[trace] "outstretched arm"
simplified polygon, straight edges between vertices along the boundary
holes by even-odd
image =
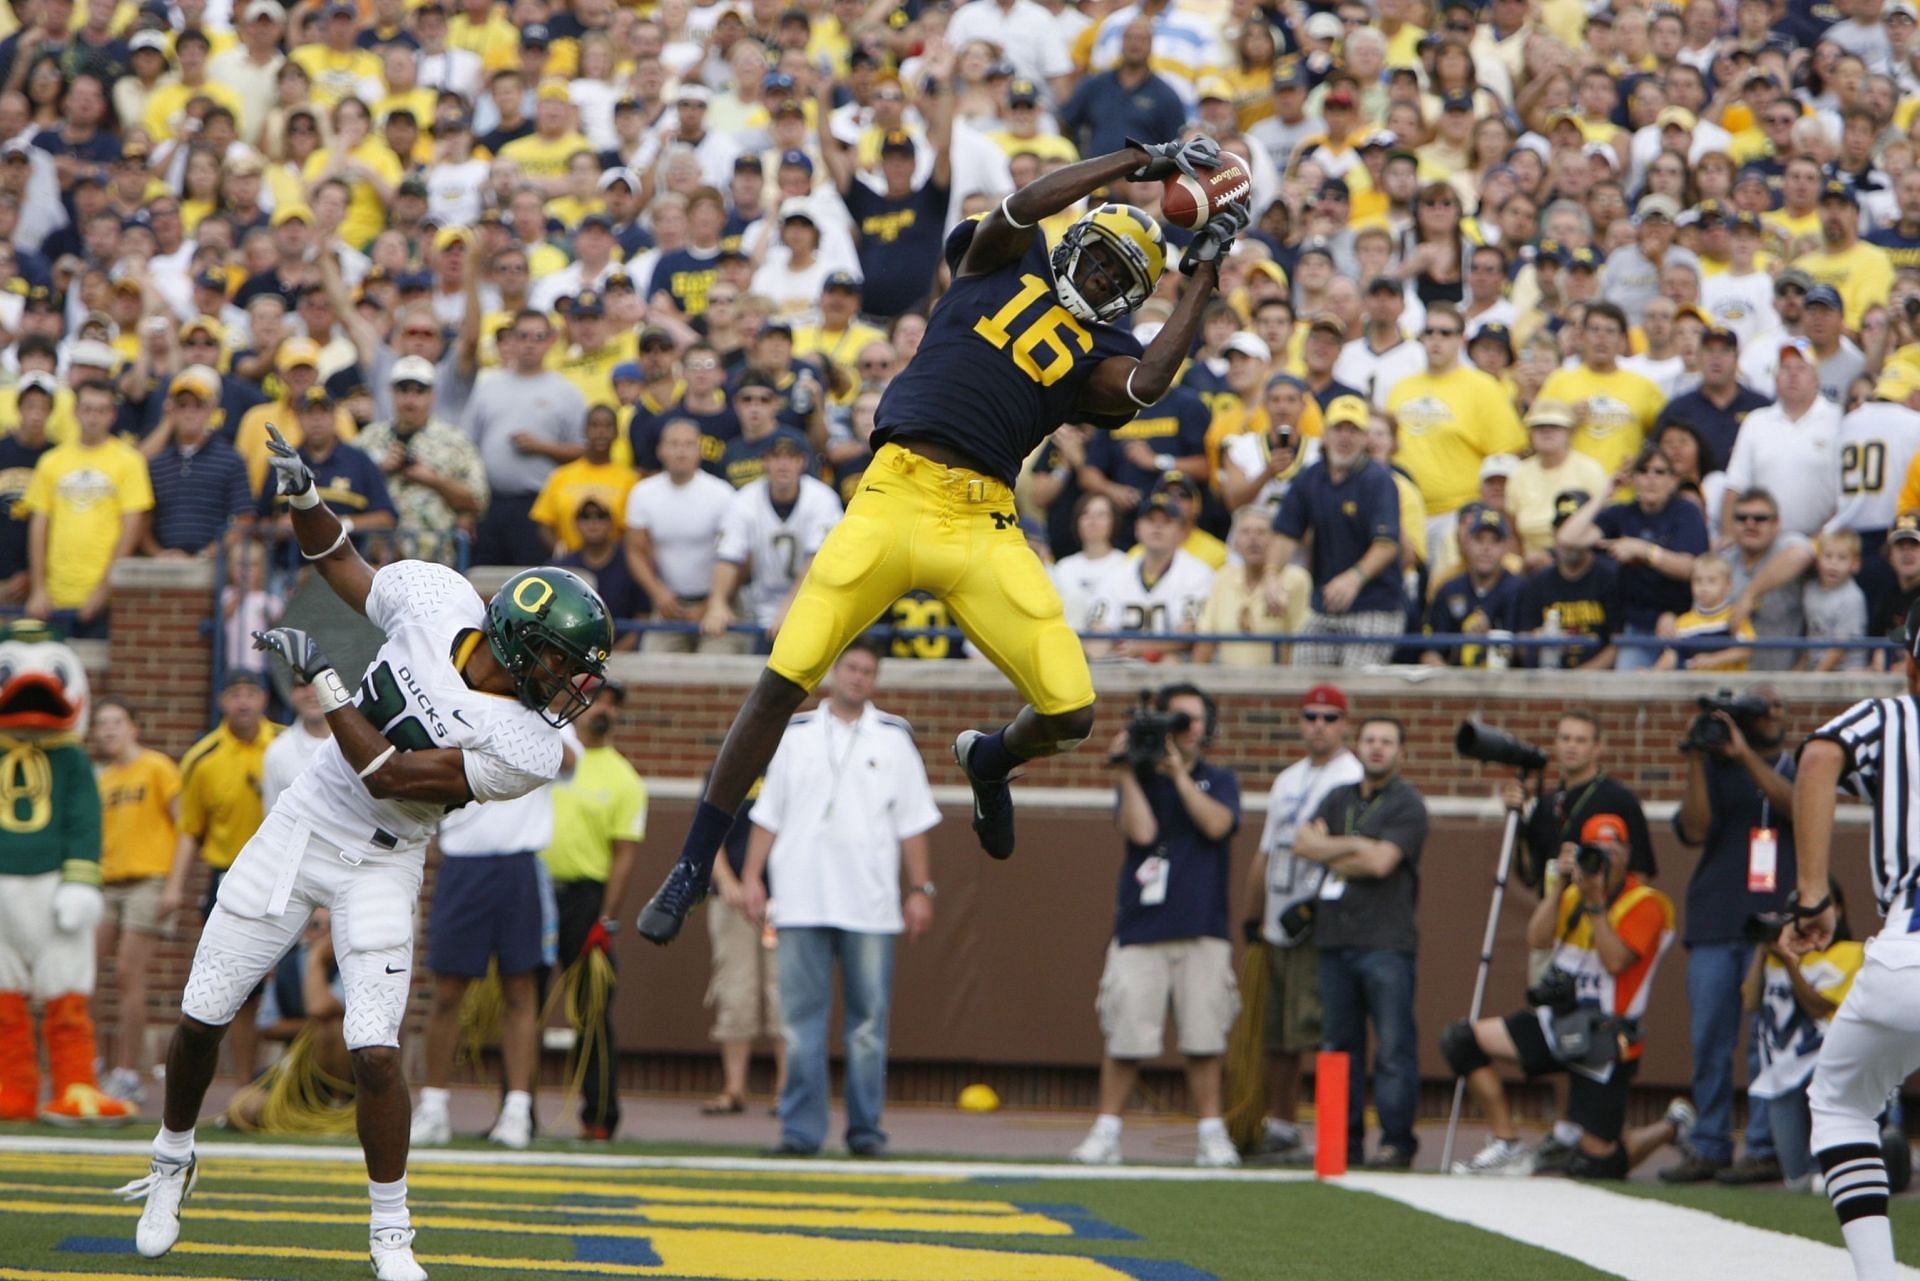
[[[288,498],[292,526],[303,558],[312,563],[331,588],[354,611],[364,616],[366,600],[371,588],[374,571],[351,544],[348,528],[319,497],[311,472],[273,424],[267,424],[269,460],[278,491]]]
[[[1148,144],[1133,143],[1121,150],[1063,167],[1009,195],[983,218],[961,263],[958,275],[982,275],[1019,258],[1031,244],[1039,223],[1122,177],[1144,182],[1166,177],[1176,172],[1218,167],[1220,152],[1213,140],[1201,137],[1186,143]]]

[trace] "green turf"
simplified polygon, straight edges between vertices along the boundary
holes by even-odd
[[[1631,1183],[1618,1189],[1636,1195],[1687,1206],[1736,1222],[1805,1237],[1840,1247],[1841,1235],[1831,1205],[1824,1195],[1790,1192],[1780,1187],[1730,1188],[1713,1185],[1677,1186]],[[1904,1263],[1920,1266],[1920,1199],[1904,1195],[1889,1202],[1897,1257]]]
[[[863,1180],[808,1173],[798,1166],[793,1175],[738,1175],[703,1172],[582,1170],[581,1179],[640,1182],[708,1191],[839,1192],[886,1198],[925,1197],[1073,1206],[1138,1240],[891,1232],[861,1234],[867,1239],[1141,1260],[1171,1260],[1225,1281],[1297,1277],[1330,1280],[1417,1276],[1423,1281],[1529,1281],[1545,1276],[1575,1281],[1606,1276],[1558,1256],[1366,1194],[1311,1183]],[[271,1277],[279,1281],[319,1281],[364,1275],[364,1262],[265,1256],[213,1257],[176,1253],[157,1265],[133,1258],[61,1251],[61,1241],[80,1236],[125,1239],[131,1235],[134,1210],[104,1198],[105,1189],[142,1171],[139,1158],[34,1160],[0,1152],[0,1183],[38,1185],[31,1191],[0,1190],[0,1272],[9,1267],[168,1277]],[[316,1181],[290,1166],[288,1177],[262,1181],[220,1171],[224,1152],[207,1152],[200,1192],[293,1197],[286,1203],[207,1197],[189,1207],[185,1240],[361,1251],[365,1242],[361,1207],[320,1200],[359,1197],[353,1184],[323,1181],[354,1167],[315,1163]],[[611,1202],[562,1199],[547,1185],[526,1191],[421,1189],[416,1181],[415,1201],[440,1203],[416,1212],[430,1227],[419,1242],[423,1254],[475,1254],[495,1258],[572,1259],[571,1237],[431,1228],[432,1216],[465,1213],[503,1224],[571,1223],[586,1236],[594,1223],[615,1222],[603,1209]],[[195,1205],[308,1210],[352,1216],[352,1223],[260,1224],[192,1217]],[[550,1281],[557,1273],[501,1267],[436,1269],[436,1280],[485,1276],[490,1281]],[[102,1214],[37,1215],[18,1212],[37,1200],[100,1206]],[[512,1167],[483,1167],[462,1171],[491,1178],[513,1175]],[[88,1189],[86,1193],[52,1191],[56,1186]],[[992,1269],[967,1281],[992,1281]],[[907,1269],[897,1281],[913,1281],[918,1274]]]

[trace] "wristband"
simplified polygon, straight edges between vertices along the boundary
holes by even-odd
[[[308,488],[296,494],[287,495],[289,506],[303,510],[308,510],[318,505],[320,500],[316,485],[310,483]]]
[[[397,747],[390,745],[384,751],[374,758],[362,769],[358,773],[359,779],[364,780],[381,768],[398,751]]]
[[[618,931],[620,925],[619,918],[612,916],[605,916],[600,918],[599,923],[602,929],[606,934],[611,935]]]
[[[1163,473],[1175,470],[1177,466],[1175,456],[1168,453],[1160,453],[1155,455],[1156,466]]]
[[[1142,408],[1149,408],[1154,402],[1140,399],[1133,389],[1133,379],[1139,367],[1139,363],[1137,362],[1128,375],[1125,386],[1125,391],[1129,398],[1137,405]]]
[[[310,681],[316,692],[322,714],[328,714],[352,703],[352,698],[333,667],[325,667],[314,674]]]
[[[1011,192],[1008,196],[1004,197],[1000,205],[1000,214],[1009,225],[1018,230],[1025,230],[1033,228],[1037,223],[1023,223],[1014,218],[1009,211],[1009,205],[1011,198]]]
[[[1820,915],[1832,906],[1832,896],[1830,892],[1814,904],[1806,905],[1801,903],[1798,889],[1789,896],[1785,909],[1788,914],[1797,921],[1811,919]]]
[[[342,520],[340,534],[326,549],[318,553],[310,554],[302,550],[301,554],[304,560],[311,562],[327,558],[348,541],[348,531],[346,522]]]

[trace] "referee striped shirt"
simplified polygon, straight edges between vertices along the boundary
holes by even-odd
[[[1861,701],[1817,729],[1808,741],[1824,739],[1840,744],[1847,757],[1840,781],[1841,789],[1871,805],[1871,868],[1875,894],[1883,914],[1907,900],[1920,878],[1920,807],[1910,799],[1920,784],[1920,703],[1911,695]]]

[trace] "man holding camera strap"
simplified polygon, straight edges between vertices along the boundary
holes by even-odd
[[[1315,904],[1327,872],[1324,865],[1295,856],[1294,843],[1300,828],[1318,812],[1327,794],[1335,787],[1358,782],[1364,770],[1346,744],[1347,697],[1338,686],[1321,683],[1305,692],[1300,709],[1301,736],[1308,755],[1282,771],[1272,785],[1260,846],[1250,863],[1246,887],[1249,917],[1242,926],[1248,944],[1265,941],[1269,983],[1263,1023],[1267,1055],[1267,1115],[1254,1155],[1275,1157],[1299,1150],[1302,1139],[1297,1125],[1301,1056],[1319,1048],[1322,1031],[1318,951],[1311,932]]]
[[[1530,1008],[1502,1017],[1456,1021],[1441,1032],[1441,1053],[1488,1115],[1493,1137],[1481,1152],[1454,1167],[1454,1173],[1523,1176],[1533,1171],[1533,1157],[1520,1140],[1495,1062],[1514,1062],[1530,1077],[1567,1072],[1569,1118],[1583,1130],[1565,1172],[1576,1178],[1623,1179],[1636,1162],[1675,1137],[1685,1127],[1685,1113],[1674,1109],[1654,1125],[1623,1135],[1627,1099],[1642,1051],[1639,1030],[1657,963],[1673,939],[1676,910],[1670,899],[1629,869],[1630,837],[1624,817],[1602,813],[1588,818],[1581,827],[1579,846],[1565,846],[1547,875],[1546,891],[1528,921],[1528,944],[1553,950],[1550,966],[1526,994]]]
[[[1726,693],[1707,701],[1682,746],[1687,755],[1687,773],[1675,829],[1682,843],[1702,849],[1688,886],[1683,941],[1688,953],[1687,978],[1692,1056],[1691,1099],[1699,1114],[1687,1158],[1660,1172],[1663,1182],[1748,1184],[1778,1181],[1780,1174],[1767,1108],[1749,1108],[1745,1154],[1735,1163],[1731,1133],[1734,1063],[1744,1025],[1758,1032],[1742,1004],[1741,989],[1755,943],[1748,926],[1755,917],[1782,911],[1797,874],[1793,834],[1793,755],[1782,748],[1784,701],[1775,687],[1761,683],[1737,699]]]
[[[1553,748],[1554,763],[1560,774],[1558,788],[1541,796],[1523,820],[1517,865],[1520,880],[1528,889],[1540,894],[1545,874],[1565,847],[1572,843],[1586,818],[1601,813],[1620,816],[1628,828],[1630,851],[1629,869],[1650,880],[1658,874],[1650,834],[1638,796],[1623,783],[1605,773],[1601,764],[1603,744],[1598,716],[1586,709],[1568,709],[1560,715]],[[1528,797],[1520,779],[1504,782],[1501,796],[1508,810],[1524,810]],[[1529,981],[1539,978],[1538,966],[1529,966]]]

